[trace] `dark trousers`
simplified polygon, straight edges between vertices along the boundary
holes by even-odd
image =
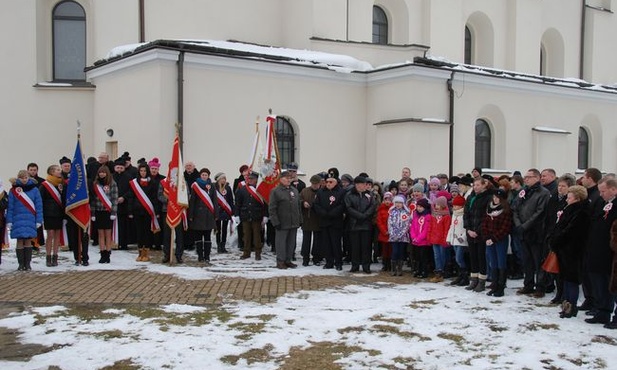
[[[308,262],[312,254],[313,262],[319,262],[323,257],[321,252],[320,231],[303,230],[303,238],[301,250],[301,254],[303,258],[303,261]]]
[[[579,296],[579,284],[575,282],[567,281],[562,281],[563,285],[562,299],[571,303],[573,307],[576,307]]]
[[[243,231],[244,247],[243,254],[247,256],[251,254],[251,247],[254,247],[255,252],[261,252],[263,244],[262,242],[261,235],[262,229],[261,225],[261,221],[242,221]]]
[[[118,214],[118,244],[120,249],[127,249],[129,242],[129,231],[131,227],[130,223],[130,219],[129,219],[127,214]]]
[[[135,230],[137,243],[139,248],[145,248],[143,247],[151,248],[153,240],[153,234],[151,228],[151,217],[148,215],[135,215],[133,219],[134,221]]]
[[[614,307],[614,296],[609,291],[610,274],[589,273],[594,301],[594,308],[598,312],[594,317],[609,320]]]
[[[587,261],[588,257],[586,254],[584,257],[583,265],[582,284],[582,288],[583,294],[585,298],[585,302],[593,308],[595,303],[594,301],[594,297],[592,284],[590,275],[587,268]]]
[[[323,254],[326,260],[326,266],[329,267],[338,266],[342,266],[342,244],[341,246],[342,231],[341,229],[330,227],[325,228],[321,228],[320,233],[321,241],[321,246]]]
[[[175,238],[174,250],[174,254],[177,258],[182,257],[183,253],[184,245],[183,239],[184,235],[184,227],[182,221],[175,227],[174,240]],[[168,222],[163,222],[163,251],[165,256],[170,256],[171,236],[171,229],[167,223]]]
[[[158,248],[162,246],[164,242],[163,240],[164,236],[164,232],[161,232],[153,234],[153,246]],[[163,225],[166,225],[166,212],[161,212],[158,217],[158,221],[161,226],[162,231],[164,227]]]
[[[541,263],[544,257],[544,251],[542,243],[533,243],[523,240],[522,247],[522,265],[524,276],[524,287],[533,289],[535,285],[536,290],[544,292],[546,289],[546,273],[541,268]]]
[[[228,230],[229,222],[228,220],[220,220],[220,219],[216,221],[216,240],[217,246],[220,245],[225,246],[227,238],[227,234]]]
[[[431,268],[431,260],[433,256],[433,251],[432,246],[421,246],[411,245],[412,251],[413,249],[414,258],[417,258],[418,263],[417,265],[418,267],[417,272],[423,275],[427,275]]]
[[[67,234],[69,247],[73,252],[74,258],[76,261],[87,262],[89,261],[88,246],[89,248],[89,237],[73,220],[69,218],[67,222]],[[81,237],[81,257],[79,254],[78,244]]]
[[[369,267],[371,262],[372,242],[372,235],[371,230],[355,230],[350,232],[351,252],[351,256],[352,266],[357,266],[361,265],[364,267]]]
[[[470,261],[470,272],[476,274],[487,276],[486,261],[486,245],[481,241],[477,239],[472,238],[468,238],[468,246]]]

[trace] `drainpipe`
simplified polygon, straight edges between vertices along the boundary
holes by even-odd
[[[579,62],[579,79],[584,80],[584,68],[585,46],[585,39],[586,17],[586,9],[587,7],[586,0],[582,0],[581,3],[582,7],[581,14],[581,20],[580,39]]]
[[[450,77],[447,81],[447,86],[449,93],[449,177],[453,176],[453,167],[454,145],[454,96],[453,81],[455,72],[453,70]]]
[[[185,52],[180,50],[177,63],[177,126],[179,141],[180,151],[183,152],[183,105],[184,97],[183,99],[184,87],[184,62]]]
[[[139,2],[138,6],[139,8],[139,42],[141,43],[145,42],[145,10],[144,12],[145,6],[145,0],[138,0]]]
[[[349,41],[349,0],[347,0],[346,3],[346,41]]]

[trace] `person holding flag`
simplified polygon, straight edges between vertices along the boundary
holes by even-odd
[[[16,252],[19,266],[18,271],[27,271],[31,270],[32,247],[30,240],[37,237],[37,229],[42,225],[43,221],[42,202],[37,183],[35,180],[30,178],[26,170],[19,171],[16,179],[11,179],[12,187],[9,193],[9,197],[8,208],[6,218],[6,226],[10,233],[11,238],[17,239],[16,248]]]
[[[97,228],[100,253],[101,257],[98,263],[110,263],[111,248],[114,243],[112,236],[112,230],[118,230],[117,216],[118,204],[118,187],[112,176],[111,172],[106,165],[101,165],[98,170],[95,179],[92,184],[92,192],[94,195],[91,199],[91,209],[95,212],[91,219],[97,222]]]
[[[146,163],[141,163],[138,167],[138,177],[130,181],[131,192],[129,202],[129,218],[133,218],[134,222],[139,253],[136,261],[145,262],[150,261],[149,254],[149,250],[153,244],[153,234],[160,231],[160,225],[158,219],[158,215],[154,205],[157,200],[157,196],[158,188],[149,176],[150,170]]]
[[[199,172],[200,176],[191,186],[191,194],[189,200],[189,207],[188,211],[189,227],[193,232],[199,262],[205,262],[207,265],[210,261],[211,247],[212,244],[211,239],[212,230],[216,228],[216,220],[218,217],[219,207],[216,198],[216,191],[210,180],[210,171],[206,168],[202,168]]]
[[[46,267],[58,266],[58,253],[62,232],[64,217],[64,207],[62,201],[63,186],[62,181],[61,169],[59,165],[50,165],[47,170],[47,178],[43,181],[39,187],[40,194],[42,199],[44,227],[47,233],[47,241],[45,245],[46,249]]]

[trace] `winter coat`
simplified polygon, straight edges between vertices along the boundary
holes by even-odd
[[[520,202],[514,211],[513,217],[515,226],[521,233],[523,240],[529,243],[543,243],[546,235],[545,230],[545,214],[548,201],[550,197],[550,192],[540,185],[540,181],[532,186],[525,189],[519,193],[519,198]]]
[[[388,205],[381,203],[377,210],[376,225],[378,230],[378,234],[377,238],[378,242],[388,242],[389,240],[388,222],[389,216],[389,211],[392,205]]]
[[[451,222],[451,217],[449,214],[439,215],[434,213],[431,218],[431,223],[430,232],[428,236],[428,240],[431,244],[436,245],[447,246],[447,236],[448,232]]]
[[[132,191],[129,184],[130,179],[129,175],[124,172],[122,173],[114,173],[113,178],[118,188],[118,198],[123,198],[124,200],[122,203],[118,202],[118,209],[117,213],[120,215],[127,215],[129,211],[129,204],[128,200],[131,196]]]
[[[397,242],[410,243],[410,237],[409,233],[411,221],[411,215],[409,210],[404,207],[399,209],[393,206],[389,208],[387,223],[388,241],[393,242]]]
[[[127,200],[124,201],[128,202],[128,209],[129,215],[150,216],[148,212],[142,205],[134,191],[130,187],[131,191],[127,195]],[[139,179],[137,179],[139,185],[155,208],[155,212],[160,211],[160,207],[157,211],[156,205],[158,202],[157,198],[158,188],[158,182],[156,185],[153,181],[149,180],[145,183],[141,183]]]
[[[209,208],[199,196],[192,185],[189,201],[188,217],[189,221],[189,228],[193,230],[212,230],[216,228],[216,216],[218,213],[218,205],[216,201],[216,191],[213,185],[209,183],[200,185],[199,180],[194,183],[194,186],[198,186],[207,192],[212,202],[213,208],[213,212]]]
[[[319,217],[315,211],[313,205],[316,199],[317,193],[319,189],[316,190],[309,186],[305,188],[300,192],[302,215],[303,221],[302,225],[302,229],[306,231],[319,231]],[[310,206],[310,208],[304,208],[304,202],[307,202]]]
[[[233,215],[234,205],[233,193],[230,186],[226,184],[223,191],[224,193],[219,192],[217,185],[217,197],[219,193],[220,194],[222,195],[230,206],[232,211],[232,215]],[[225,211],[223,207],[219,207],[218,218],[223,221],[229,221],[232,217]]]
[[[37,237],[37,224],[41,225],[43,222],[43,209],[42,200],[38,189],[38,185],[35,180],[29,178],[26,184],[22,184],[18,178],[9,193],[9,198],[6,219],[6,223],[11,225],[10,237],[14,239],[27,239]],[[17,197],[12,191],[23,192],[33,201],[35,209],[34,215]]]
[[[44,185],[40,184],[39,191],[41,196],[43,211],[44,219],[49,218],[63,218],[65,214],[64,207],[62,203],[62,186],[56,187],[60,196],[60,204],[58,204],[53,196],[52,196]],[[55,185],[50,183],[52,187]]]
[[[478,235],[475,239],[479,241],[483,240],[482,237],[482,232],[481,228],[482,222],[485,216],[487,207],[492,197],[489,191],[486,190],[478,194],[472,193],[469,197],[465,205],[464,212],[464,224],[467,231],[475,231]],[[468,236],[468,241],[472,238]]]
[[[617,221],[614,221],[611,228],[611,249],[613,253],[612,267],[611,278],[609,282],[609,291],[613,294],[617,294]]]
[[[319,221],[320,229],[329,228],[342,229],[344,222],[344,214],[345,208],[344,199],[346,192],[338,185],[331,190],[324,188],[320,189],[317,193],[315,201],[313,205],[315,211],[319,217]]]
[[[412,220],[410,228],[410,232],[411,244],[418,246],[428,246],[432,245],[428,238],[430,232],[432,221],[432,217],[430,213],[428,213],[421,215],[416,211],[414,211]]]
[[[373,226],[373,217],[376,211],[377,205],[375,199],[370,192],[365,192],[359,193],[354,187],[345,197],[345,203],[347,215],[349,218],[349,230],[353,231],[368,230],[372,230]]]
[[[564,210],[567,205],[566,196],[560,196],[557,194],[552,194],[547,203],[545,218],[545,231],[548,238],[555,226],[557,222],[557,216],[559,212]]]
[[[464,246],[468,246],[467,239],[467,231],[464,225],[464,215],[463,217],[464,209],[454,210],[453,213],[448,233],[446,237],[446,241],[449,245]]]
[[[613,199],[609,204],[603,201],[595,203],[597,208],[591,211],[591,222],[587,245],[586,255],[587,271],[591,273],[602,274],[608,277],[611,273],[613,254],[610,247],[611,229],[613,223],[617,218],[617,199]]]
[[[6,221],[6,211],[8,207],[8,194],[4,191],[0,191],[0,231],[4,232]],[[0,244],[4,243],[4,239],[0,239]]]
[[[263,217],[267,217],[267,204],[262,200],[261,202],[254,198],[248,191],[246,185],[237,190],[235,197],[235,203],[234,216],[239,216],[241,221],[262,221]]]
[[[500,242],[507,237],[511,230],[512,226],[512,212],[508,209],[504,209],[501,207],[495,208],[491,208],[492,202],[490,202],[482,222],[482,230],[481,234],[482,236],[481,240],[484,242],[490,240],[494,243]]]
[[[268,211],[270,216],[270,220],[273,226],[277,229],[285,229],[283,230],[299,228],[302,223],[301,200],[298,190],[294,186],[285,187],[279,183],[270,193],[269,207]]]
[[[579,283],[581,282],[582,264],[585,242],[588,235],[590,219],[589,209],[587,201],[580,201],[567,206],[558,216],[558,220],[548,238],[550,249],[557,254],[559,269],[559,274],[565,281]]]
[[[118,188],[115,182],[112,180],[111,185],[107,186],[103,185],[103,190],[112,204],[111,215],[117,215]],[[103,203],[98,197],[95,192],[94,184],[90,184],[92,185],[89,190],[90,192],[90,203],[92,211],[107,211]],[[158,200],[157,198],[157,203],[159,203]],[[158,192],[158,185],[157,190]]]

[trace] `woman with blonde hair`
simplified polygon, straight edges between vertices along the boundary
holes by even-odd
[[[98,169],[96,177],[92,184],[91,195],[91,206],[94,213],[92,220],[97,222],[98,230],[98,238],[101,257],[98,263],[110,263],[111,247],[114,242],[112,236],[112,232],[117,215],[118,199],[118,187],[114,180],[108,167],[105,164]]]
[[[43,224],[47,234],[47,241],[45,245],[46,249],[46,267],[58,266],[58,252],[62,230],[64,215],[64,207],[62,202],[63,182],[61,169],[59,165],[50,165],[47,170],[47,178],[40,184],[39,189],[41,196],[43,208]]]

